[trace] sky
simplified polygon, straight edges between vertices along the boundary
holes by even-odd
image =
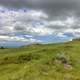
[[[74,38],[79,38],[80,36],[80,0],[0,0],[0,45],[3,46],[18,46],[25,45],[33,43],[50,43],[61,42],[70,41]]]

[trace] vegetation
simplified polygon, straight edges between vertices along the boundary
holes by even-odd
[[[2,49],[1,47],[0,52],[0,80],[80,80],[80,41],[78,40],[74,40],[71,42],[55,44],[47,44],[43,45],[39,44],[35,44],[31,45],[18,48],[12,49]]]

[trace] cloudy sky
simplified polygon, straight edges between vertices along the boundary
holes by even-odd
[[[43,43],[61,42],[66,41],[72,40],[74,38],[80,37],[80,0],[0,0],[0,45],[9,46],[16,46],[24,45],[36,42]]]

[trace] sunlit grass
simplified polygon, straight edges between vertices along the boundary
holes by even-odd
[[[44,45],[36,44],[31,45],[18,48],[12,49],[0,49],[0,80],[80,80],[80,42],[76,40],[76,41],[71,42],[67,43],[55,44],[48,44]]]

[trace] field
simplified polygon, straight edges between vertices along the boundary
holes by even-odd
[[[34,44],[26,46],[20,47],[21,48],[7,49],[9,48],[5,49],[0,49],[0,80],[80,80],[80,41],[78,40],[74,40],[71,42],[62,43],[52,44]]]

